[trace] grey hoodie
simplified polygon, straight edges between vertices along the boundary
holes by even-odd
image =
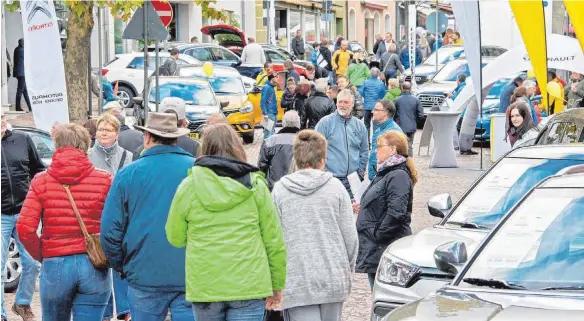
[[[358,239],[351,201],[342,183],[330,173],[319,170],[307,169],[285,176],[275,184],[272,194],[279,213],[287,248],[287,274],[286,287],[283,294],[283,309],[310,305],[343,302],[347,299],[351,288],[351,272],[354,268],[358,249]]]

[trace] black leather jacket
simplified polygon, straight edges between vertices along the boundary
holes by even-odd
[[[32,140],[27,134],[19,132],[15,132],[7,130],[1,142],[2,151],[1,154],[2,159],[1,166],[1,213],[7,215],[12,215],[19,214],[29,189],[30,182],[35,175],[40,172],[46,170]]]
[[[289,169],[292,162],[293,154],[293,145],[294,139],[299,129],[291,127],[285,127],[276,134],[266,139],[262,145],[258,161],[258,166],[261,171],[265,173],[270,191],[272,190],[275,183],[289,173]]]
[[[324,93],[316,92],[304,102],[304,112],[301,118],[301,129],[315,129],[317,123],[324,117],[336,111],[336,107],[333,101]]]

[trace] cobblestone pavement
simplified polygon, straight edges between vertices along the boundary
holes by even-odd
[[[423,155],[414,157],[418,169],[419,181],[415,188],[414,195],[414,205],[412,221],[412,228],[414,233],[437,223],[439,220],[429,215],[426,204],[429,198],[437,194],[449,192],[452,196],[453,201],[457,201],[476,178],[483,172],[479,170],[480,156],[458,156],[460,168],[456,169],[429,169],[430,156]],[[366,274],[355,274],[351,294],[344,307],[343,316],[343,321],[364,321],[369,320],[371,301],[371,295]],[[262,130],[256,130],[255,143],[245,146],[249,162],[256,165],[263,138]],[[19,320],[9,311],[14,299],[14,294],[6,294],[5,306],[10,320]],[[40,305],[38,291],[34,297],[32,305],[38,320],[40,320]],[[12,124],[30,125],[31,121],[23,117],[29,118],[30,115],[20,116],[18,120],[9,120]],[[489,149],[484,149],[484,167],[488,169],[490,156]],[[415,138],[419,138],[421,132],[419,131]]]

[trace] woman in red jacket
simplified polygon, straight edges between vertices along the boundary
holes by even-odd
[[[52,133],[56,151],[47,172],[38,173],[32,181],[17,224],[17,231],[23,245],[33,258],[41,262],[40,292],[43,321],[57,321],[70,320],[73,314],[73,320],[100,321],[111,293],[111,275],[108,271],[95,269],[88,258],[83,234],[65,189],[68,185],[81,217],[90,234],[99,233],[103,206],[112,181],[111,175],[105,171],[96,169],[86,155],[92,139],[86,129],[76,124],[56,125]],[[40,222],[43,226],[40,237],[36,234]]]

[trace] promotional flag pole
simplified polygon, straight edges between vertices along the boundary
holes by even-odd
[[[435,33],[436,31],[435,49],[436,47],[436,69],[435,74],[437,74],[439,70],[438,69],[439,59],[438,55],[438,51],[439,47],[438,48],[439,34],[439,18],[438,16],[439,12],[438,8],[439,2],[439,0],[436,0],[436,8],[435,12],[436,26]]]
[[[102,100],[104,90],[103,85],[103,78],[102,67],[103,63],[102,58],[102,49],[103,51],[102,44],[102,11],[100,7],[97,8],[98,12],[98,61],[99,69],[98,67],[99,88],[100,88],[99,92],[100,96],[98,100],[98,115],[101,115],[103,111],[103,98]],[[91,109],[93,106],[88,107]]]
[[[147,93],[148,77],[148,17],[148,12],[147,7],[149,4],[149,2],[145,0],[144,4],[143,17],[143,21],[144,25],[143,26],[144,44],[143,48],[144,52],[144,77],[143,102],[142,104],[144,108],[144,121],[143,125],[146,126],[146,122],[148,117],[148,104],[149,98]],[[155,97],[155,100],[158,100],[158,97]]]
[[[479,95],[479,116],[481,120],[480,123],[480,132],[482,136],[483,134],[483,96],[482,83],[483,71],[482,67],[483,63],[483,59],[482,50],[479,49],[479,59],[480,63],[479,76],[479,82],[481,85],[481,90],[475,94]],[[480,2],[478,1],[476,2],[478,15],[478,30],[479,36],[478,43],[480,49],[482,46],[482,34],[480,10]],[[483,171],[483,154],[484,142],[482,139],[480,142],[480,170]]]

